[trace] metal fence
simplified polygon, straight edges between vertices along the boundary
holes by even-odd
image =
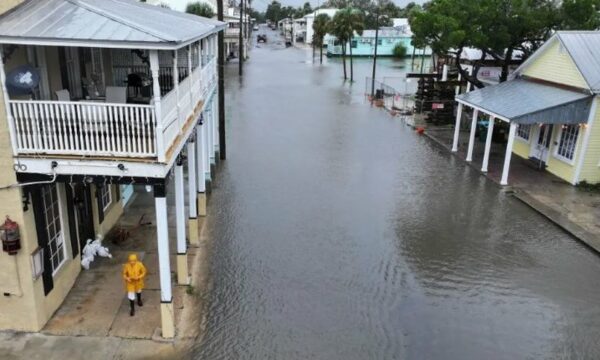
[[[401,91],[377,79],[373,82],[373,78],[369,77],[366,77],[365,86],[365,96],[370,97],[372,94],[375,100],[382,100],[385,108],[391,111],[398,111],[402,113],[412,113],[414,105],[413,94],[406,90]]]

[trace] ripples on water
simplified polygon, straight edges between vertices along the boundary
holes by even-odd
[[[233,67],[228,68],[229,135],[228,160],[222,164],[210,203],[207,229],[213,240],[211,255],[213,282],[206,335],[196,348],[197,359],[460,359],[579,358],[600,358],[599,344],[600,259],[550,223],[426,140],[387,114],[363,103],[364,78],[371,68],[367,60],[355,61],[356,83],[351,87],[342,83],[337,59],[322,68],[301,62],[307,55],[296,49],[274,51],[270,46],[253,50],[242,84],[238,83]]]

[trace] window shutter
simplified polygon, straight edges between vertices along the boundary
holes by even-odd
[[[70,184],[65,184],[65,190],[67,206],[68,221],[69,225],[69,230],[72,252],[72,257],[75,258],[80,252],[78,238],[76,223],[75,210],[73,191]]]
[[[98,224],[102,223],[104,219],[104,212],[101,193],[102,185],[96,185],[96,195],[98,214]]]
[[[32,209],[33,207],[38,242],[38,246],[43,249],[43,254],[44,270],[42,274],[43,286],[45,295],[48,295],[53,288],[53,282],[51,256],[46,229],[47,224],[46,223],[42,195],[40,186],[31,187],[31,192],[33,203]]]
[[[117,184],[116,186],[115,184],[115,191],[116,197],[116,201],[119,202],[122,200],[121,197],[121,190],[120,188],[121,186]]]

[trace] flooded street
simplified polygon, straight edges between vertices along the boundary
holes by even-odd
[[[209,300],[206,334],[195,350],[197,359],[471,359],[600,358],[600,257],[480,175],[389,114],[366,103],[363,95],[371,64],[370,59],[355,60],[355,84],[344,83],[338,59],[321,66],[308,63],[311,51],[277,45],[275,32],[269,32],[269,44],[252,49],[242,82],[237,78],[237,64],[227,65],[228,160],[220,164],[209,205],[206,234],[213,239],[210,253],[212,285]],[[385,60],[377,76],[400,76],[390,60]]]

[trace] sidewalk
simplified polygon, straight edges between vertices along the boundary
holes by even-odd
[[[536,169],[530,161],[513,154],[511,162],[507,191],[512,193],[515,197],[537,211],[594,250],[600,253],[600,194],[585,192],[555,176],[545,171]],[[487,177],[499,185],[505,153],[506,145],[492,143],[490,154]],[[453,138],[454,129],[450,127],[439,127],[428,125],[424,134],[450,152]],[[476,139],[473,154],[473,161],[470,163],[464,162],[480,171],[484,149],[484,143]],[[455,155],[463,161],[466,157],[469,133],[465,131],[461,131],[459,139],[459,150]]]
[[[115,244],[106,239],[104,244],[110,248],[113,258],[96,258],[89,270],[83,270],[63,303],[40,333],[0,332],[0,359],[87,359],[161,359],[184,358],[191,346],[200,340],[203,334],[208,278],[207,248],[210,242],[204,226],[204,219],[200,218],[200,246],[189,246],[188,254],[189,270],[192,275],[192,286],[178,286],[176,281],[175,206],[169,207],[169,230],[174,307],[176,318],[176,338],[166,341],[160,335],[160,298],[154,204],[153,193],[136,192],[136,197],[126,209],[116,226],[129,230],[130,236],[125,242]],[[129,316],[129,305],[124,292],[121,270],[130,252],[136,252],[147,267],[146,288],[143,293],[144,307],[136,307],[136,316]],[[141,215],[144,222],[151,224],[139,226]],[[168,204],[174,204],[174,199],[168,198]],[[170,191],[168,196],[172,197],[174,192]]]

